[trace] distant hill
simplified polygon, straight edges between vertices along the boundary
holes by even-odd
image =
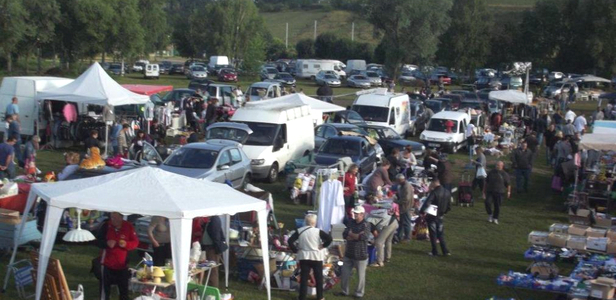
[[[269,13],[262,13],[268,27],[273,36],[280,39],[284,42],[285,38],[285,29],[286,23],[289,23],[289,46],[293,48],[297,41],[307,38],[313,38],[314,34],[314,21],[317,20],[317,35],[326,32],[332,32],[341,37],[351,37],[351,33],[352,23],[355,22],[355,40],[377,44],[379,40],[373,37],[373,26],[352,12],[339,10],[286,10],[281,12]],[[515,18],[517,14],[533,7],[537,0],[488,0],[489,5],[493,10],[495,14],[502,14],[507,18]]]

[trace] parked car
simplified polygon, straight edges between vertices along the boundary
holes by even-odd
[[[430,83],[433,84],[438,84],[442,79],[443,84],[446,85],[450,85],[451,83],[451,79],[448,75],[447,73],[435,73],[431,75],[430,79]]]
[[[464,98],[462,95],[450,93],[451,94],[444,94],[439,97],[449,99],[451,100],[451,109],[454,110],[458,110],[459,107],[461,102]]]
[[[473,91],[463,90],[451,90],[450,93],[453,94],[461,95],[463,98],[463,99],[472,100],[478,100],[479,98],[477,93]]]
[[[330,165],[334,164],[344,157],[350,157],[353,162],[358,165],[360,174],[362,175],[366,175],[372,172],[376,166],[377,160],[377,155],[374,146],[369,143],[367,138],[358,136],[332,136],[321,146],[316,154],[314,159],[317,164],[324,165]]]
[[[121,76],[125,74],[124,70],[122,69],[122,65],[120,64],[111,64],[110,66],[109,64],[108,71],[109,73],[117,76]]]
[[[266,67],[261,70],[260,75],[261,80],[263,81],[266,79],[274,79],[274,77],[278,74],[278,70],[274,67]]]
[[[504,76],[500,79],[501,85],[500,89],[517,89],[523,87],[523,81],[521,76]]]
[[[529,84],[532,85],[540,85],[544,83],[545,82],[545,78],[542,75],[538,74],[531,74],[529,77]]]
[[[410,146],[414,155],[418,157],[422,156],[425,150],[425,146],[420,143],[404,139],[395,131],[389,127],[384,126],[372,125],[360,125],[360,127],[367,132],[369,137],[376,139],[383,150],[387,156],[394,148],[398,148],[402,151],[404,147]]]
[[[467,113],[459,112],[452,112],[446,111],[444,112],[436,113],[430,120],[424,131],[420,134],[420,140],[426,147],[438,149],[452,153],[456,153],[460,149],[466,146],[466,139],[465,135],[466,127],[470,121],[470,117]]]
[[[146,64],[144,67],[143,76],[144,74],[144,79],[151,78],[159,79],[160,77],[160,72],[159,65],[157,64]]]
[[[446,103],[433,99],[429,99],[424,102],[424,105],[428,108],[429,108],[435,113],[437,113],[446,110]]]
[[[347,80],[347,86],[352,87],[366,88],[370,88],[371,86],[371,81],[368,77],[361,75],[351,75]]]
[[[218,80],[218,81],[229,82],[238,82],[237,73],[234,69],[230,68],[224,68],[219,71],[217,76]]]
[[[169,74],[169,72],[173,65],[170,61],[162,61],[159,65],[160,70],[160,74]]]
[[[383,85],[383,81],[381,77],[377,71],[375,70],[369,70],[364,73],[364,74],[370,81],[372,86],[381,86]]]
[[[194,79],[189,82],[188,89],[191,89],[196,91],[200,89],[201,91],[206,90],[209,85],[214,83],[214,81],[207,79]]]
[[[355,125],[366,124],[365,120],[356,111],[350,110],[341,111],[324,114],[324,123],[334,123],[353,124]]]
[[[178,88],[171,91],[165,95],[162,99],[164,103],[166,103],[172,101],[177,104],[183,98],[192,96],[195,94],[195,90],[186,88]]]
[[[549,81],[553,81],[560,80],[565,78],[565,74],[561,72],[558,72],[554,71],[549,73],[548,78]]]
[[[410,110],[409,135],[412,136],[416,136],[416,134],[422,130],[421,124],[417,124],[425,112],[425,106],[422,100],[410,100],[409,103]]]
[[[316,75],[315,80],[316,84],[320,86],[323,85],[327,85],[333,87],[339,87],[341,86],[341,82],[339,78],[337,76],[330,74],[320,72]]]
[[[477,91],[477,96],[478,96],[480,100],[484,101],[484,102],[489,100],[489,94],[492,90],[493,91],[495,90],[490,88],[486,88]]]
[[[243,151],[240,143],[227,140],[213,140],[208,137],[208,141],[204,142],[188,144],[174,151],[159,167],[163,170],[193,178],[206,179],[215,182],[224,183],[229,180],[234,188],[241,188],[246,186],[250,182],[252,177],[250,160]],[[215,136],[216,132],[211,133],[208,129],[208,136]]]
[[[451,99],[447,98],[434,98],[430,100],[437,101],[443,103],[444,110],[447,111],[453,111],[453,102]]]
[[[542,92],[542,96],[548,98],[553,98],[557,96],[557,95],[564,94],[567,96],[571,88],[574,88],[576,93],[579,91],[577,84],[573,81],[554,81],[556,82],[551,82],[549,85],[544,88]]]
[[[502,84],[501,83],[499,79],[495,77],[479,77],[475,83],[475,88],[478,90],[488,88],[495,90],[499,89]]]
[[[296,79],[290,74],[286,72],[278,72],[272,80],[280,83],[281,85],[286,86],[290,86],[295,87],[296,85]]]
[[[206,68],[202,66],[198,65],[197,65],[190,67],[187,76],[188,79],[200,79],[207,78],[208,74]]]
[[[399,77],[398,80],[401,84],[406,84],[411,83],[417,80],[418,79],[414,76],[414,72],[412,71],[403,71]]]
[[[99,63],[104,70],[108,70],[110,66],[110,63],[106,62],[101,62]]]
[[[246,97],[246,101],[258,101],[268,99],[276,98],[281,96],[282,88],[281,84],[277,82],[256,82],[251,85],[245,93]]]
[[[171,75],[178,74],[183,75],[184,73],[184,65],[180,64],[173,64],[171,68],[169,69],[168,74]]]
[[[467,109],[481,110],[483,111],[484,109],[483,102],[479,100],[471,100],[466,99],[462,100],[458,109],[458,111],[464,111]]]
[[[149,61],[145,60],[138,60],[133,64],[132,71],[135,72],[143,72],[146,64],[149,64]]]
[[[315,134],[315,149],[319,149],[327,140],[328,138],[339,135],[342,132],[352,132],[363,135],[367,135],[369,134],[356,125],[351,124],[335,123],[328,123],[317,126],[314,130]]]

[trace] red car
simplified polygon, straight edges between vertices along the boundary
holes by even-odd
[[[433,74],[430,79],[430,83],[434,85],[437,85],[439,82],[439,80],[442,80],[443,84],[446,85],[450,85],[451,83],[451,79],[447,74],[443,73],[439,73],[437,74]]]
[[[238,80],[237,76],[237,72],[234,71],[236,70],[230,69],[226,69],[222,68],[218,73],[218,81],[227,82],[237,82]]]

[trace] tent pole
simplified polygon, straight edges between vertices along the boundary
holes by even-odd
[[[229,271],[229,247],[227,247],[227,248],[223,254],[224,265],[225,273],[225,288],[228,289]],[[225,233],[226,244],[229,245],[229,241],[230,237],[229,238],[230,226],[230,220],[231,216],[227,214],[226,216],[225,214],[225,219],[226,235]]]
[[[105,124],[105,152],[103,156],[103,158],[106,158],[108,154],[109,134],[109,125]]]
[[[268,300],[271,300],[271,289],[270,280],[271,278],[269,262],[269,251],[268,246],[269,246],[267,226],[267,210],[268,209],[264,208],[258,212],[258,219],[260,238],[261,246],[264,268],[264,276],[267,292]]]

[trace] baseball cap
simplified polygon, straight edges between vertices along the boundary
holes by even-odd
[[[363,213],[365,213],[365,210],[363,206],[359,205],[357,206],[355,206],[352,212],[356,214]]]

